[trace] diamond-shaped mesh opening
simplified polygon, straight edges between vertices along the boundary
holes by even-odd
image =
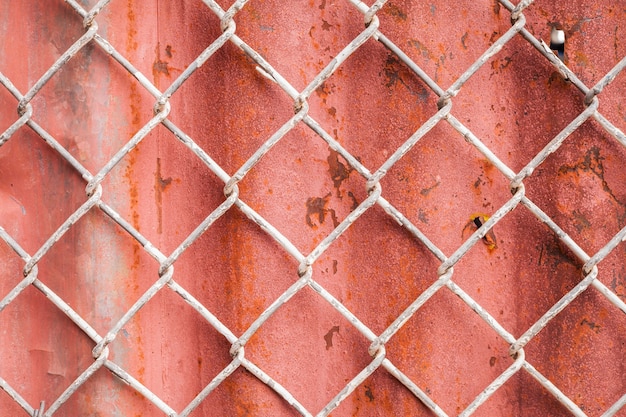
[[[321,284],[378,335],[386,328],[427,288],[436,280],[437,260],[426,248],[409,233],[401,228],[378,207],[373,207],[356,222],[352,226],[343,237],[336,241],[316,264],[316,271],[321,271],[316,279]]]
[[[22,127],[0,150],[0,154],[3,161],[0,171],[3,175],[0,179],[7,203],[7,215],[0,218],[0,226],[10,231],[15,230],[22,246],[28,250],[36,251],[87,199],[84,192],[85,183],[72,167],[43,141],[37,134],[27,127]],[[17,154],[30,156],[18,158]],[[53,172],[54,176],[47,175],[48,172]],[[30,177],[30,181],[23,180]]]
[[[464,85],[454,102],[453,114],[483,142],[491,149],[495,149],[496,156],[516,171],[522,168],[562,130],[584,110],[583,97],[571,84],[566,82],[556,69],[534,48],[520,36],[515,36]],[[520,90],[514,95],[484,95],[484,85],[489,83],[500,91],[508,91],[520,85],[529,86]]]
[[[155,100],[135,78],[119,70],[117,63],[93,41],[81,49],[63,68],[50,79],[32,101],[33,111],[33,119],[81,164],[93,174],[97,173],[140,128],[149,121],[153,114],[152,108]],[[98,110],[103,104],[113,110],[104,117]],[[133,115],[130,123],[125,119],[129,112]]]
[[[172,109],[169,118],[188,135],[217,163],[227,172],[232,175],[244,164],[265,141],[293,116],[293,102],[273,83],[265,78],[256,70],[253,62],[235,46],[227,43],[188,79],[172,97]],[[198,124],[196,120],[204,120],[205,124]],[[213,84],[216,77],[221,81],[217,84]],[[268,101],[275,104],[268,107]]]
[[[508,353],[508,345],[457,297],[444,287],[421,307],[390,341],[387,348],[389,359],[422,390],[428,394],[447,414],[459,415],[473,400],[482,391],[512,363]],[[482,364],[483,372],[479,375],[473,374],[472,368],[478,363]],[[459,345],[460,340],[465,340],[463,349],[450,348]],[[472,378],[472,383],[468,384],[468,378]]]
[[[584,292],[577,298],[528,344],[527,360],[585,412],[589,415],[600,415],[623,395],[623,384],[616,381],[623,381],[624,351],[624,337],[623,330],[626,323],[622,315],[614,316],[615,309],[596,289],[590,288]]]
[[[444,89],[448,87],[499,37],[510,28],[507,11],[501,11],[497,4],[481,4],[479,8],[473,1],[459,1],[452,3],[444,1],[417,3],[405,0],[397,0],[387,2],[378,15],[381,21],[381,30],[436,82]],[[459,24],[460,21],[473,21],[472,28]],[[438,28],[436,35],[431,30],[435,24]]]
[[[582,264],[554,234],[523,207],[518,207],[498,223],[487,236],[476,244],[455,266],[454,281],[513,334],[520,335],[534,323],[563,296],[581,280],[580,268]],[[518,228],[520,224],[524,225],[523,231]]]
[[[264,2],[251,2],[235,17],[238,27],[237,32],[245,42],[258,52],[296,88],[301,90],[353,39],[363,30],[362,15],[347,2],[316,0],[289,4],[289,14],[280,11],[287,5],[281,4],[277,7],[275,4]],[[288,51],[293,61],[289,63],[284,60],[284,51]],[[290,17],[291,13],[297,14],[298,18],[294,19]]]
[[[38,264],[39,271],[38,276],[41,281],[65,301],[102,335],[117,321],[139,296],[145,292],[158,278],[158,266],[148,254],[115,223],[99,211],[92,209],[63,235],[46,254]],[[119,264],[111,264],[111,258],[117,259]],[[120,288],[124,288],[124,293],[120,292]]]
[[[147,208],[155,217],[149,222],[145,222],[140,218],[129,218],[164,254],[169,255],[214,211],[226,200],[223,191],[224,184],[201,159],[175,137],[172,133],[162,126],[157,126],[153,132],[149,134],[136,150],[131,151],[107,177],[104,183],[106,192],[105,197],[115,209],[123,210],[130,206],[131,210],[142,211],[141,201],[148,203],[142,208]],[[132,180],[136,171],[149,172],[153,180],[152,184],[142,184]],[[145,149],[156,150],[156,158],[141,158]],[[119,181],[124,184],[123,188],[127,187],[127,193],[120,193]],[[203,195],[201,202],[193,197]],[[184,206],[179,203],[185,201]]]
[[[286,254],[277,252],[278,244],[262,232],[258,227],[234,207],[222,217],[184,252],[174,265],[176,270],[175,279],[239,337],[269,305],[297,280],[297,264]],[[228,277],[228,279],[217,279],[217,277]]]
[[[0,324],[4,338],[11,341],[8,345],[3,343],[0,351],[3,358],[13,358],[3,365],[0,376],[7,382],[30,404],[38,404],[41,400],[51,405],[79,375],[93,363],[90,352],[94,345],[93,341],[86,337],[78,327],[40,292],[32,287],[27,288],[0,313]],[[32,325],[23,325],[26,319]]]
[[[436,97],[413,72],[394,55],[377,42],[370,40],[360,48],[327,80],[315,91],[310,100],[312,105],[311,115],[323,125],[327,132],[371,171],[375,171],[383,163],[423,124],[436,112]],[[360,83],[354,84],[353,79],[358,79]]]
[[[383,196],[403,213],[414,224],[419,226],[429,239],[450,255],[475,229],[472,219],[479,215],[490,216],[510,198],[507,181],[495,168],[491,163],[467,144],[449,124],[440,122],[415,145],[413,149],[397,162],[381,182],[383,189]],[[439,160],[444,160],[456,169],[448,169],[441,166]]]
[[[311,410],[321,410],[355,376],[372,361],[367,352],[369,343],[347,320],[336,312],[329,304],[307,287],[297,294],[266,321],[245,347],[250,360],[268,373],[275,380],[289,390],[296,399],[302,398],[302,405]],[[303,372],[309,374],[318,381],[322,381],[314,395],[310,395],[308,384],[303,384],[299,376]],[[349,366],[345,366],[346,358],[350,358]],[[284,332],[285,328],[291,329],[288,335]]]
[[[101,70],[108,62],[107,58],[92,41],[76,53],[75,58],[71,60],[45,84],[32,103],[34,110],[34,120],[41,126],[78,160],[91,168],[97,169],[97,161],[90,160],[92,155],[98,155],[98,151],[90,149],[91,144],[98,141],[103,141],[101,136],[105,125],[95,116],[94,107],[94,100],[99,100],[101,96],[107,96],[108,83],[99,81],[104,78],[108,78],[106,72]],[[57,123],[62,119],[64,123]],[[44,105],[47,111],[43,112]],[[107,157],[102,163],[107,162]]]
[[[285,135],[260,161],[239,184],[240,198],[274,225],[282,219],[288,220],[284,228],[279,228],[280,232],[293,242],[304,253],[310,251],[338,226],[365,198],[365,181],[339,154],[328,147],[327,143],[306,126],[301,124]],[[313,172],[318,180],[316,184],[311,181]],[[285,189],[283,185],[289,177],[289,187]],[[291,155],[290,159],[284,158],[285,154]]]
[[[593,254],[607,243],[610,238],[626,224],[626,195],[619,185],[625,180],[622,165],[626,159],[626,150],[602,130],[596,123],[590,121],[585,123],[568,138],[559,149],[544,162],[527,181],[529,196],[565,231],[588,253]]]
[[[158,293],[124,326],[114,342],[110,346],[112,353],[112,359],[152,392],[176,410],[182,410],[231,360],[228,350],[231,345],[176,293],[166,289]],[[159,316],[160,325],[158,332],[152,327],[151,322],[154,316]],[[189,382],[184,386],[179,386],[178,381],[182,376]]]

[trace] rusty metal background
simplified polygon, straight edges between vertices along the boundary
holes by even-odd
[[[0,258],[0,416],[377,415],[626,416],[626,261],[626,196],[625,75],[626,4],[622,2],[397,1],[319,0],[284,2],[269,0],[212,1],[53,0],[0,3],[0,16]]]

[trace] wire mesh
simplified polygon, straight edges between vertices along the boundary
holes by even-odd
[[[98,17],[108,11],[110,0],[101,0],[87,11],[78,1],[66,0],[77,19],[81,19],[85,31],[25,92],[19,91],[8,77],[0,73],[0,83],[17,101],[17,119],[0,135],[0,146],[6,146],[19,133],[29,128],[84,180],[86,198],[36,250],[26,250],[15,235],[0,226],[0,238],[21,258],[23,278],[0,301],[0,313],[34,287],[43,294],[92,342],[91,362],[53,402],[28,402],[19,386],[0,378],[0,386],[28,416],[57,416],[60,408],[102,369],[108,370],[167,416],[189,416],[239,368],[246,369],[301,416],[327,416],[334,411],[378,370],[383,368],[434,415],[446,416],[451,414],[387,354],[387,348],[406,323],[420,313],[433,297],[446,291],[459,297],[508,347],[512,362],[455,415],[472,416],[514,376],[526,372],[574,416],[587,415],[576,400],[565,394],[556,383],[537,370],[524,348],[581,294],[594,290],[613,306],[613,316],[626,312],[623,296],[597,279],[602,264],[626,238],[626,226],[620,230],[600,249],[590,254],[528,195],[525,188],[535,173],[586,122],[593,119],[618,145],[626,146],[626,135],[599,111],[603,91],[626,67],[624,57],[592,87],[585,84],[546,43],[528,31],[525,12],[535,7],[532,0],[515,3],[501,0],[494,4],[507,10],[512,25],[445,89],[393,42],[387,37],[378,15],[392,6],[385,1],[379,0],[370,5],[357,0],[349,0],[350,6],[363,15],[363,26],[301,91],[276,69],[281,64],[264,58],[266,52],[251,47],[236,25],[238,14],[253,2],[238,0],[225,9],[213,0],[193,6],[207,8],[219,19],[221,33],[163,91],[110,43],[98,25]],[[518,171],[500,159],[480,134],[476,134],[455,115],[455,99],[475,75],[513,42],[523,42],[533,48],[576,89],[583,109]],[[348,59],[370,41],[379,42],[420,83],[438,98],[436,111],[385,158],[379,169],[371,169],[346,148],[311,111],[312,95],[324,87],[326,81],[341,70]],[[382,181],[432,130],[446,124],[495,167],[507,182],[511,196],[489,216],[472,216],[464,230],[468,239],[450,251],[440,248],[407,214],[388,201]],[[455,280],[456,271],[474,248],[494,244],[494,228],[516,211],[526,210],[537,218],[581,262],[580,279],[519,336]],[[367,195],[340,221],[335,219],[334,229],[305,253],[281,231],[281,226],[272,223],[246,203],[240,185],[279,143],[304,126],[347,163],[342,168],[358,174],[364,181]],[[153,114],[98,170],[90,170],[52,134],[37,122],[37,96],[72,60],[85,59],[80,53],[88,48],[99,48],[116,62],[119,68],[131,75],[153,99]],[[134,223],[115,210],[102,186],[114,170],[158,128],[165,128],[223,183],[223,200],[172,252],[164,252],[163,245],[148,239]],[[269,84],[278,86],[294,105],[291,117],[268,137],[232,174],[212,158],[211,153],[171,120],[171,100],[208,60],[225,59],[218,54],[245,56],[246,65],[252,66]],[[290,390],[246,354],[246,345],[288,302],[309,288],[368,341],[370,361],[329,398],[322,409],[307,408]],[[381,208],[388,217],[409,233],[413,242],[429,251],[439,263],[426,288],[379,333],[321,282],[318,268],[320,261],[348,230],[376,207]],[[241,333],[227,326],[210,307],[202,302],[203,296],[186,289],[176,272],[177,263],[189,248],[227,214],[237,211],[255,224],[298,265],[292,269],[292,284],[266,306]],[[181,409],[176,409],[112,359],[112,343],[149,302],[167,290],[173,292],[196,311],[227,343],[232,360]],[[55,246],[83,217],[95,211],[103,213],[160,266],[151,283],[117,321],[98,331],[102,326],[81,315],[39,277],[39,267]],[[617,401],[607,406],[602,416],[623,414],[626,392]],[[331,214],[319,200],[318,220]]]

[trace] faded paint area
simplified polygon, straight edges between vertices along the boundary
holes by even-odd
[[[516,173],[585,108],[582,95],[520,37],[514,38],[466,83],[453,102],[452,113]],[[509,181],[445,121],[433,128],[381,179],[382,194],[448,256],[510,198]],[[370,39],[309,97],[310,115],[371,172],[377,170],[437,109],[437,96],[380,43]],[[581,280],[581,262],[524,207],[519,206],[502,220],[455,265],[453,280],[517,338]],[[302,123],[285,135],[239,183],[240,198],[273,225],[306,256],[367,197],[366,182],[349,163]],[[184,131],[230,175],[293,115],[293,102],[279,87],[262,76],[239,49],[227,42],[172,96],[169,119]],[[313,265],[313,278],[378,335],[437,279],[438,259],[376,205],[360,217]],[[93,174],[153,117],[154,98],[98,46],[88,45],[57,74],[33,100],[34,119]],[[224,199],[223,182],[164,127],[156,127],[103,181],[103,199],[167,257]],[[430,299],[386,345],[387,357],[450,415],[456,415],[512,363],[507,344],[463,302],[445,288]],[[173,278],[237,335],[241,335],[277,297],[298,279],[298,264],[268,234],[233,207],[179,257]],[[314,291],[306,287],[282,307],[246,344],[246,356],[286,389],[312,413],[317,413],[370,362],[369,341]],[[159,264],[118,225],[96,208],[87,213],[39,263],[39,279],[64,299],[103,336],[157,279]],[[595,122],[587,121],[525,181],[527,195],[591,256],[626,224],[626,151]],[[130,320],[110,346],[111,359],[179,412],[230,362],[230,344],[182,299],[166,286]],[[624,393],[625,318],[592,287],[555,318],[526,348],[527,359],[589,415],[600,415]],[[92,361],[92,343],[35,288],[29,288],[0,314],[0,358],[0,374],[31,404],[52,403]],[[393,1],[379,11],[381,30],[446,90],[486,49],[510,28],[510,14],[495,1]],[[248,2],[236,17],[237,35],[265,57],[296,89],[302,90],[363,28],[363,17],[349,2],[330,0],[284,3],[268,0]],[[220,35],[219,20],[201,3],[127,0],[111,2],[97,18],[101,34],[162,92]],[[0,223],[31,255],[85,199],[85,181],[26,126],[0,148]],[[547,41],[552,26],[566,31],[565,62],[591,87],[626,54],[623,11],[605,0],[599,3],[538,2],[527,9],[528,30]],[[24,93],[83,32],[82,21],[64,3],[41,5],[32,1],[0,5],[0,70]],[[191,415],[297,415],[276,393],[243,368],[233,372]],[[55,415],[139,416],[161,414],[154,405],[102,368]],[[332,416],[431,415],[425,406],[384,369],[379,368],[334,411]],[[524,370],[516,374],[475,414],[493,416],[567,415],[567,411]],[[599,265],[599,279],[624,301],[626,268],[622,244]],[[623,95],[626,79],[622,74],[600,94],[600,111],[622,130],[626,129]],[[0,298],[22,279],[23,262],[5,245],[0,243]],[[17,101],[0,87],[0,132],[15,122]],[[6,395],[0,395],[2,415],[25,415]]]

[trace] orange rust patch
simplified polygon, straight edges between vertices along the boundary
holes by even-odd
[[[157,211],[157,233],[162,234],[162,194],[170,185],[173,179],[170,177],[163,179],[161,172],[161,159],[157,157],[156,163],[155,182],[154,186],[155,194],[155,200]]]
[[[464,225],[462,232],[462,236],[464,239],[466,235],[472,233],[483,225],[489,218],[489,216],[483,213],[475,213],[470,216],[470,220]],[[497,240],[492,227],[485,235],[482,239],[484,244],[487,246],[490,252],[497,248]]]
[[[163,60],[161,59],[160,48],[160,43],[157,43],[155,50],[156,57],[152,67],[153,77],[153,81],[158,88],[159,86],[160,73],[168,77],[171,77],[171,72],[183,72],[178,68],[176,68],[169,65],[169,61]],[[171,45],[167,45],[165,49],[165,54],[168,58],[172,58],[172,53],[173,51]]]
[[[135,27],[135,15],[133,10],[133,6],[134,0],[127,0],[127,18],[129,24],[127,34],[127,44],[126,46],[127,52],[134,51],[137,49],[138,44],[135,38],[137,31]]]
[[[489,160],[485,159],[484,159],[479,162],[481,162],[481,166],[484,172],[488,179],[492,182],[491,176],[495,168],[495,167]]]
[[[397,23],[403,22],[407,20],[407,14],[397,6],[395,4],[389,3],[383,10],[387,14],[391,16],[396,22]]]
[[[331,83],[328,81],[324,81],[315,91],[316,94],[321,98],[323,103],[325,104],[327,99],[330,94],[334,93],[336,89],[335,85]]]
[[[255,396],[259,394],[254,385],[249,383],[249,381],[244,381],[251,375],[244,368],[240,368],[235,374],[225,380],[221,385],[223,385],[232,404],[233,415],[238,416],[261,415],[259,401],[255,401]]]

